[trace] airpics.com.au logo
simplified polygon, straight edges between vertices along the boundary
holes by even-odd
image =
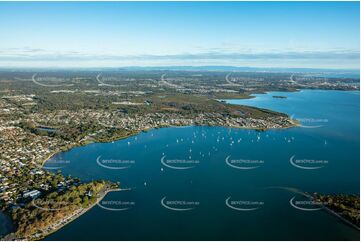
[[[168,200],[167,197],[163,197],[160,202],[162,207],[163,207],[169,210],[181,212],[184,211],[188,211],[196,209],[200,204],[200,202],[198,201],[180,200]]]
[[[291,115],[290,118],[293,119],[297,119],[300,123],[300,125],[299,126],[303,128],[311,128],[309,129],[316,128],[320,128],[324,126],[325,124],[329,122],[329,120],[328,119],[320,118],[295,118],[295,115]]]
[[[165,154],[161,159],[161,163],[162,165],[171,169],[180,170],[185,170],[194,168],[201,163],[200,162],[199,160],[185,159],[166,159],[166,158]]]
[[[63,168],[71,163],[71,161],[70,160],[54,159],[49,159],[42,168],[48,170],[58,170]]]
[[[258,168],[264,165],[264,160],[258,160],[240,159],[231,159],[231,157],[230,155],[226,157],[225,162],[228,166],[233,168],[235,169],[246,170],[250,170]]]
[[[309,199],[308,200],[302,199],[297,199],[295,195],[294,197],[291,198],[289,202],[292,207],[298,210],[305,211],[317,211],[323,209],[324,205],[325,206],[329,204],[326,202],[317,201]]]
[[[69,205],[71,205],[73,204],[65,201],[59,201],[49,200],[45,201],[38,199],[33,199],[31,203],[33,206],[41,210],[48,211],[57,211],[61,210],[68,209]]]
[[[258,201],[240,200],[235,200],[231,198],[231,196],[225,200],[225,205],[229,208],[238,211],[243,211],[245,212],[250,211],[254,211],[260,209],[264,204],[264,202],[262,201]]]
[[[98,207],[110,211],[125,211],[130,209],[134,207],[136,203],[134,201],[118,200],[104,200],[103,198],[103,200],[97,203]]]
[[[135,164],[135,160],[131,160],[113,159],[101,159],[101,156],[98,156],[96,160],[97,164],[102,167],[107,169],[118,170],[122,170],[130,168]]]
[[[96,80],[98,81],[98,85],[100,86],[113,87],[124,87],[124,85],[116,84],[110,84],[106,82],[112,82],[116,81],[116,79],[108,77],[101,76],[103,75],[101,73],[96,76]]]
[[[32,82],[36,84],[37,85],[45,87],[70,87],[75,85],[72,83],[61,83],[60,80],[56,80],[57,84],[48,84],[50,79],[51,79],[52,82],[56,82],[52,79],[56,79],[55,78],[47,78],[41,77],[37,77],[37,73],[32,76]],[[62,84],[59,84],[60,83]]]
[[[307,170],[314,170],[323,168],[325,165],[329,164],[328,160],[323,160],[305,159],[298,159],[294,158],[297,156],[293,155],[289,160],[291,165],[297,168]]]
[[[109,119],[108,122],[103,122],[105,121],[101,120],[101,117],[97,117],[96,120],[98,123],[99,124],[107,128],[114,128],[119,129],[117,128],[122,128],[121,125],[117,124],[116,122],[112,121],[109,122]]]

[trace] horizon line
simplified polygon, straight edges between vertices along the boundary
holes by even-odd
[[[202,68],[206,69],[209,68],[215,68],[213,69],[220,68],[248,69],[263,70],[303,70],[326,71],[347,71],[360,72],[361,69],[353,68],[333,68],[331,67],[327,68],[305,67],[273,67],[247,66],[225,65],[168,65],[170,66],[162,65],[154,65],[156,66],[148,65],[140,65],[118,66],[80,66],[76,67],[62,66],[45,66],[41,67],[35,66],[1,66],[0,64],[0,69],[55,69],[53,70],[62,69],[72,69],[70,70],[79,69],[117,69],[148,68],[155,70],[167,69],[176,68],[195,68],[193,69]],[[222,70],[225,71],[227,70]]]

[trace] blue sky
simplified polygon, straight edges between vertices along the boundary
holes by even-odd
[[[360,24],[359,2],[11,2],[0,2],[0,66],[50,67],[54,66],[59,67],[152,66],[187,65],[224,65],[262,67],[341,68],[359,68]]]

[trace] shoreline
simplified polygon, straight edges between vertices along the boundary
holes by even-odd
[[[122,190],[119,188],[115,189],[113,188],[109,188],[102,192],[101,192],[97,198],[96,202],[95,202],[88,207],[86,208],[81,208],[77,210],[76,210],[69,216],[62,219],[55,224],[48,227],[50,231],[47,233],[43,235],[38,236],[34,238],[33,237],[29,238],[35,240],[40,240],[54,233],[69,224],[77,219],[97,205],[100,201],[101,202],[108,193]]]
[[[360,231],[360,227],[359,227],[355,224],[345,218],[336,212],[324,205],[322,205],[322,206],[326,212],[338,218],[344,223],[347,225],[348,225],[358,230],[359,231]]]
[[[325,212],[336,217],[342,222],[351,227],[352,227],[357,230],[360,231],[360,227],[359,227],[355,224],[350,221],[335,211],[326,206],[327,205],[322,204],[321,207]],[[309,200],[314,201],[317,199],[311,195],[307,193],[302,192],[302,195],[309,199]]]
[[[82,142],[78,141],[70,147],[63,150],[61,149],[55,151],[48,156],[45,160],[41,162],[41,168],[43,168],[46,162],[55,155],[61,152],[70,150],[77,147],[81,147],[89,144],[98,143],[106,143],[120,140],[135,136],[143,132],[147,132],[151,130],[163,128],[180,127],[190,127],[197,126],[216,127],[233,128],[238,129],[246,129],[258,131],[264,131],[277,129],[281,130],[296,127],[300,127],[301,125],[299,121],[291,118],[288,114],[277,112],[279,111],[268,110],[274,112],[281,114],[285,114],[290,120],[291,125],[283,127],[277,128],[256,128],[252,127],[230,126],[223,126],[201,125],[173,125],[142,129],[142,130],[135,131],[132,133],[124,136],[105,139],[106,140],[91,140]],[[250,93],[248,97],[243,99],[252,99],[257,97],[251,95],[255,94],[266,94],[274,91],[268,91],[260,93]],[[227,100],[233,100],[225,98],[226,99],[213,99],[219,102],[223,100],[228,104]],[[292,91],[284,91],[287,92],[302,92],[303,89],[297,89]],[[252,106],[254,108],[259,109],[258,107]],[[243,105],[241,104],[234,104],[237,105]]]
[[[290,121],[290,125],[285,126],[277,128],[262,128],[242,126],[230,126],[208,125],[199,125],[195,124],[189,125],[171,125],[149,128],[144,128],[144,129],[131,132],[128,134],[123,136],[107,137],[102,139],[92,138],[82,140],[84,137],[78,141],[76,141],[73,143],[58,147],[58,148],[50,153],[41,161],[35,162],[37,161],[33,160],[34,164],[41,169],[45,169],[44,167],[47,161],[48,161],[53,157],[61,152],[65,152],[77,147],[80,147],[95,143],[108,143],[114,141],[122,140],[131,137],[135,136],[143,132],[147,132],[151,130],[164,128],[168,128],[199,127],[218,127],[240,129],[245,129],[257,131],[264,131],[276,129],[277,130],[281,130],[285,129],[299,126],[299,123],[291,118],[286,114]],[[35,240],[39,240],[55,232],[73,221],[79,217],[84,214],[92,208],[97,204],[110,192],[120,190],[118,189],[108,189],[98,197],[96,202],[87,208],[81,208],[75,211],[71,215],[67,217],[62,219],[54,224],[49,226],[49,232],[36,236],[29,238]],[[52,226],[56,226],[53,229]],[[6,234],[3,238],[7,236]]]
[[[100,201],[101,202],[108,193],[117,191],[121,191],[123,189],[117,188],[108,188],[98,194],[96,202],[92,204],[85,208],[80,208],[76,210],[71,214],[67,217],[63,218],[56,223],[49,226],[43,230],[41,234],[28,237],[24,238],[16,238],[13,233],[17,231],[14,231],[9,234],[3,236],[0,240],[1,241],[15,240],[36,241],[41,240],[48,236],[52,234],[69,224],[77,219],[97,205]]]
[[[64,151],[68,151],[74,148],[79,147],[85,146],[89,144],[98,143],[107,143],[124,139],[135,136],[143,132],[147,132],[153,129],[168,128],[197,127],[202,127],[199,125],[187,125],[183,126],[179,125],[173,126],[168,126],[149,129],[145,129],[126,136],[114,139],[110,139],[105,141],[99,141],[95,140],[95,141],[81,143],[77,143],[73,146],[66,150],[61,150],[55,151],[48,155],[46,159],[42,162],[41,167],[43,168],[48,160],[57,154]],[[98,197],[96,202],[87,208],[83,208],[78,210],[79,212],[61,220],[57,224],[61,225],[56,227],[48,233],[37,238],[36,237],[36,241],[42,239],[59,230],[63,227],[74,221],[81,216],[91,209],[96,205],[110,192],[116,191],[120,191],[122,189],[118,188],[119,189],[109,189],[105,191]],[[249,127],[217,126],[205,126],[208,127],[218,127],[244,129],[248,129],[257,131],[258,129]],[[299,126],[298,123],[292,121],[291,118],[291,123],[295,126],[289,126],[276,129],[285,129]],[[266,129],[262,131],[270,130],[271,129]]]
[[[57,149],[59,150],[53,152],[47,156],[47,158],[42,161],[40,166],[43,169],[46,162],[54,156],[59,153],[69,151],[74,148],[81,147],[91,144],[100,143],[107,143],[115,141],[117,141],[129,138],[138,135],[143,132],[147,132],[153,130],[165,128],[176,128],[199,127],[221,127],[226,128],[241,129],[259,131],[278,130],[282,130],[292,128],[300,127],[300,123],[297,120],[291,119],[290,120],[291,125],[278,128],[262,128],[234,126],[226,126],[198,125],[173,125],[150,128],[144,129],[125,136],[117,137],[114,138],[110,137],[109,139],[103,140],[97,140],[97,139],[81,142],[78,141],[71,146],[66,149]]]

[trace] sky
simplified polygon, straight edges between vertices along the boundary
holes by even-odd
[[[135,66],[200,66],[217,65],[253,67],[352,69],[359,69],[360,61],[360,2],[0,2],[0,67],[112,67]]]

